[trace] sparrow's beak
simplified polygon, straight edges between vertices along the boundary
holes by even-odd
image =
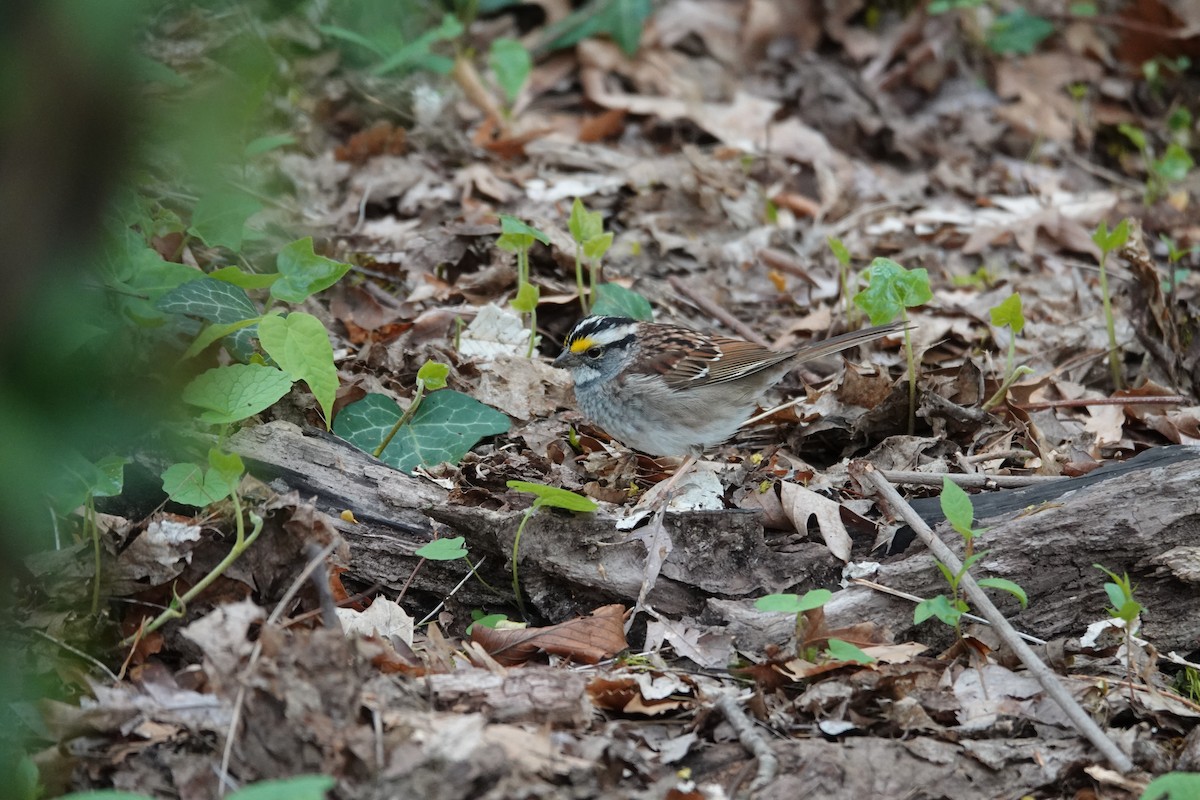
[[[565,349],[552,361],[552,366],[559,368],[566,368],[570,360],[572,354],[569,350]]]

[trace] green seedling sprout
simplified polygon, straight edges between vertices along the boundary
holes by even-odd
[[[222,463],[228,490],[232,501],[236,531],[234,544],[227,556],[185,593],[181,596],[174,592],[169,606],[152,621],[143,625],[133,634],[121,642],[122,647],[130,646],[171,620],[181,618],[186,612],[187,604],[197,597],[232,565],[257,539],[263,528],[263,519],[253,511],[244,514],[237,488],[244,466],[240,457],[235,454],[226,454],[213,451],[210,455],[210,462],[214,457]],[[244,518],[248,514],[253,528],[247,536]],[[237,478],[233,477],[236,470]]]
[[[1010,329],[1004,379],[998,390],[983,406],[984,411],[988,411],[997,406],[1003,401],[1011,385],[1025,375],[1034,371],[1026,366],[1015,367],[1015,338],[1023,329],[1025,322],[1022,309],[1021,297],[1019,293],[1015,293],[990,310],[991,324],[998,327],[1008,326]]]
[[[852,290],[853,282],[850,268],[851,254],[839,238],[831,236],[826,238],[828,246],[839,264],[840,293],[842,297],[845,316],[848,324],[853,326],[855,322],[855,309],[852,297]]]
[[[1164,233],[1160,235],[1160,239],[1167,248],[1170,273],[1167,278],[1162,281],[1162,291],[1166,294],[1173,294],[1178,286],[1187,279],[1190,269],[1182,268],[1176,266],[1183,257],[1193,253],[1200,253],[1200,245],[1195,245],[1191,248],[1185,249],[1178,247],[1173,238]]]
[[[961,578],[970,568],[987,555],[987,551],[974,553],[974,538],[987,530],[973,528],[974,514],[973,505],[969,495],[944,475],[940,503],[942,511],[952,528],[964,538],[965,554],[961,570],[956,573],[938,561],[936,565],[951,589],[951,596],[939,595],[919,602],[914,611],[914,624],[918,624],[931,617],[936,617],[945,624],[955,628],[956,634],[961,639],[961,618],[970,608],[961,595],[960,588]],[[1014,595],[1022,607],[1027,606],[1028,598],[1023,589],[1016,583],[1002,578],[987,577],[976,580],[980,586],[1002,590]]]
[[[803,639],[804,613],[824,606],[832,597],[832,593],[826,589],[813,589],[801,596],[789,593],[767,595],[755,600],[755,608],[761,611],[790,613],[796,615],[796,631],[797,647],[799,648]],[[876,659],[851,643],[835,638],[828,638],[825,650],[820,655],[832,661],[866,664],[873,663]],[[798,656],[808,661],[817,661],[818,654],[813,647],[811,652],[797,653]]]
[[[909,320],[907,309],[921,305],[932,299],[927,270],[923,268],[908,270],[893,260],[880,257],[873,260],[867,271],[868,286],[854,295],[854,303],[866,312],[872,324],[877,325],[889,323],[900,317],[906,324]],[[912,434],[915,429],[916,391],[916,365],[912,346],[910,330],[906,327],[904,331],[905,349],[908,367],[909,403],[908,434]]]
[[[589,212],[580,199],[576,198],[573,203],[568,225],[570,233],[575,243],[575,266],[577,289],[583,315],[587,316],[589,312],[588,296],[595,297],[596,286],[600,279],[600,260],[610,247],[613,241],[613,232],[604,233],[602,213],[598,212]],[[589,263],[589,290],[585,296],[583,274],[583,261],[585,257]]]
[[[520,540],[526,525],[536,512],[543,507],[558,508],[574,512],[592,512],[598,508],[596,502],[591,499],[567,490],[530,482],[511,480],[505,485],[519,492],[535,494],[535,499],[532,505],[524,514],[515,535],[511,562],[512,586],[515,599],[522,616],[526,616],[520,588],[518,564],[518,556]]]
[[[1126,137],[1140,152],[1146,171],[1146,177],[1143,201],[1145,205],[1151,205],[1167,194],[1172,186],[1184,181],[1195,164],[1185,144],[1178,141],[1168,143],[1161,157],[1155,157],[1146,134],[1141,128],[1129,123],[1123,123],[1118,126],[1118,131]],[[1167,123],[1173,132],[1181,129],[1185,131],[1189,129],[1191,120],[1189,115],[1173,115]]]
[[[1123,246],[1128,241],[1129,231],[1129,219],[1123,219],[1119,225],[1110,232],[1105,221],[1101,221],[1092,236],[1092,241],[1102,250],[1099,262],[1102,301],[1109,346],[1108,359],[1114,387],[1118,391],[1123,388],[1123,382],[1110,293],[1108,284],[1107,263],[1109,254]]]
[[[449,373],[449,366],[428,360],[418,371],[416,388],[413,399],[409,406],[395,423],[383,440],[372,453],[375,458],[379,458],[400,429],[413,418],[423,398],[426,389],[433,391],[446,387],[446,379]]]
[[[1144,608],[1134,597],[1132,583],[1127,573],[1119,575],[1099,564],[1093,564],[1095,568],[1105,573],[1111,579],[1103,585],[1111,606],[1106,609],[1112,619],[1120,620],[1124,639],[1127,675],[1132,699],[1134,665],[1133,660],[1133,639],[1138,629],[1138,619]]]
[[[509,303],[515,311],[529,315],[530,335],[527,356],[532,357],[536,343],[536,310],[540,296],[540,289],[530,282],[529,250],[535,241],[540,241],[549,246],[550,242],[548,235],[510,216],[501,214],[500,218],[501,224],[501,235],[497,241],[497,246],[506,251],[516,252],[518,265],[518,295]]]
[[[532,70],[532,59],[529,52],[520,41],[511,38],[501,37],[494,40],[489,49],[487,60],[497,83],[504,93],[510,111]]]

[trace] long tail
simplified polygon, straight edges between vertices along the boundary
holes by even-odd
[[[803,346],[796,351],[796,364],[833,354],[883,337],[904,330],[910,326],[903,322],[895,322],[887,324],[849,332]]]

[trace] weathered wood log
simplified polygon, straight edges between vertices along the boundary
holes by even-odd
[[[1196,563],[1200,537],[1200,457],[1189,457],[1144,469],[1129,467],[1107,481],[1100,476],[1064,481],[1058,499],[1021,513],[1001,504],[1002,514],[980,517],[979,526],[989,528],[977,547],[991,551],[974,573],[1005,577],[1024,586],[1030,606],[1021,612],[1015,602],[1000,598],[1020,628],[1043,639],[1079,634],[1088,623],[1105,615],[1104,576],[1092,564],[1130,573],[1145,611],[1145,634],[1162,649],[1193,650],[1200,639],[1200,594]],[[336,523],[351,546],[350,574],[365,583],[378,583],[394,591],[406,583],[420,561],[414,551],[432,538],[437,525],[466,538],[474,562],[484,558],[483,576],[502,591],[510,584],[508,561],[523,509],[495,510],[447,504],[447,492],[432,481],[398,472],[331,436],[306,434],[288,423],[277,422],[239,432],[231,444],[260,476],[317,497],[318,506],[336,516],[344,509],[352,510],[359,523]],[[837,586],[841,565],[817,542],[782,543],[782,537],[765,535],[756,515],[742,510],[668,515],[667,525],[674,547],[648,600],[657,611],[672,616],[727,616],[728,601],[746,602],[770,592]],[[610,602],[634,603],[642,584],[646,549],[616,530],[611,512],[575,515],[545,509],[529,522],[521,540],[519,572],[531,607],[553,622]],[[912,636],[912,604],[859,587],[836,593],[827,610],[833,624],[870,620],[889,625],[900,638]],[[947,591],[928,554],[912,548],[881,563],[876,581],[926,598]],[[425,562],[409,589],[432,601],[448,595],[466,571],[458,562]],[[511,602],[512,598],[469,580],[456,597],[466,606]],[[959,536],[942,532],[961,551]]]
[[[975,550],[989,553],[972,571],[976,577],[995,576],[1018,582],[1029,596],[1029,608],[1022,610],[1012,597],[997,591],[996,600],[1018,629],[1043,639],[1080,635],[1090,622],[1105,618],[1109,602],[1102,587],[1107,577],[1092,565],[1100,564],[1120,575],[1128,571],[1143,611],[1143,634],[1161,650],[1195,651],[1200,645],[1200,447],[1173,447],[1064,483],[976,497],[977,526],[987,531],[976,540]],[[866,618],[889,625],[899,636],[930,640],[927,632],[918,636],[912,629],[912,604],[860,586],[837,594],[825,611],[837,620]],[[929,555],[917,546],[881,565],[874,581],[924,597],[947,593],[947,586]],[[943,522],[936,531],[961,556],[962,538]],[[927,518],[942,515],[927,502],[916,509]]]

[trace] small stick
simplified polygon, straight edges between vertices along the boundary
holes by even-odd
[[[1028,458],[1034,455],[1031,451],[1024,449],[1011,449],[989,453],[979,453],[968,456],[967,460],[972,463],[977,463],[999,459],[1020,458]]]
[[[1003,641],[1017,656],[1046,692],[1061,708],[1078,731],[1089,740],[1114,769],[1122,773],[1128,773],[1134,768],[1131,760],[1104,732],[1072,696],[1049,667],[1039,659],[981,589],[969,572],[964,571],[960,560],[934,533],[924,521],[880,472],[870,462],[859,462],[851,469],[863,483],[874,487],[895,513],[899,513],[940,563],[954,574],[961,574],[959,584],[973,605],[992,624]]]
[[[30,632],[54,644],[91,664],[103,672],[115,684],[120,682],[120,678],[101,662],[85,652],[36,628],[27,628]]]
[[[419,627],[435,617],[444,606],[447,599],[454,596],[471,577],[478,574],[478,570],[482,567],[486,560],[486,555],[479,560],[477,565],[469,570],[460,581],[442,601],[430,612],[421,620],[417,622],[415,627]]]
[[[758,253],[759,258],[770,268],[801,278],[815,288],[819,288],[819,282],[812,277],[807,269],[803,267],[793,255],[774,248],[762,248]]]
[[[752,793],[763,788],[774,779],[778,769],[778,760],[770,749],[770,745],[760,732],[756,730],[753,723],[732,695],[723,693],[716,700],[714,704],[734,730],[740,744],[758,760],[756,775],[749,788]]]
[[[1086,398],[1048,401],[1016,405],[1015,407],[1024,410],[1042,410],[1056,408],[1071,408],[1095,406],[1122,405],[1177,405],[1190,402],[1189,397],[1175,396],[1124,397]]]
[[[713,317],[745,339],[765,347],[769,346],[767,341],[755,331],[708,298],[696,292],[674,276],[670,276],[668,280],[671,286],[678,292],[686,297],[699,308]]]
[[[894,483],[909,485],[941,486],[944,477],[961,487],[974,488],[1019,488],[1032,485],[1057,482],[1070,479],[1064,476],[1051,476],[991,475],[978,473],[968,474],[934,473],[902,470],[881,470],[882,475],[888,480]]]

